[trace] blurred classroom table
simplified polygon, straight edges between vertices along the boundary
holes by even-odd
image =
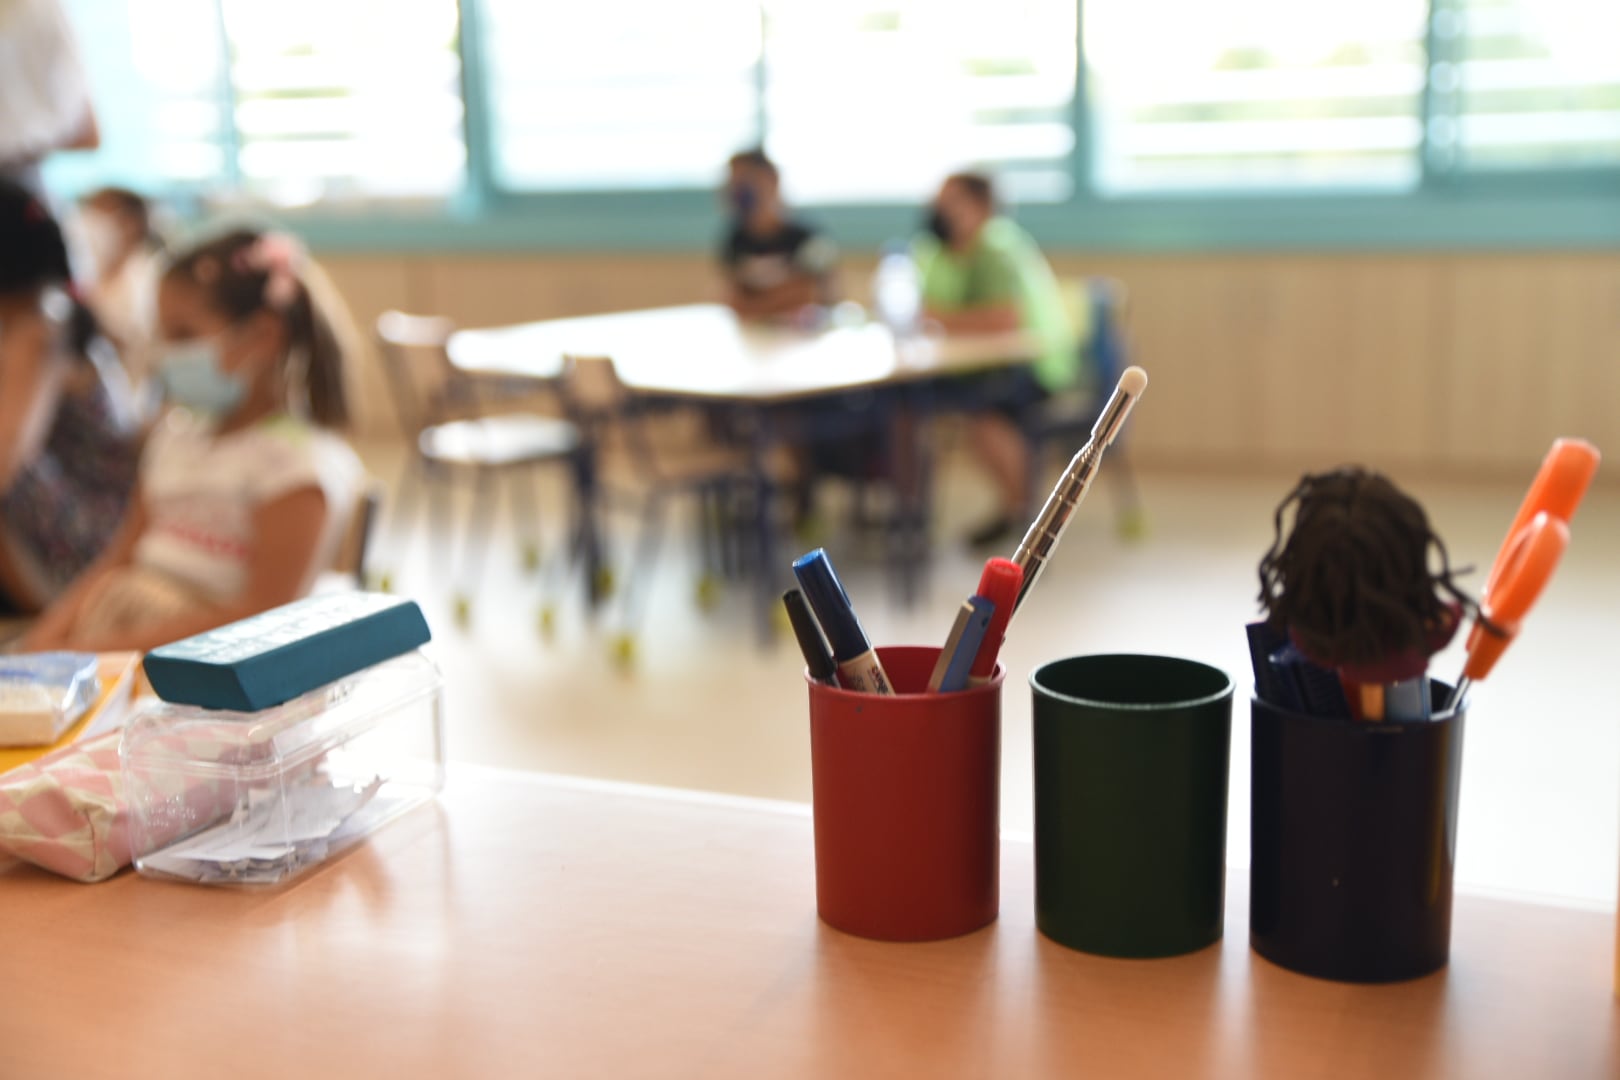
[[[724,304],[699,304],[534,322],[506,327],[461,330],[452,335],[447,349],[454,367],[468,374],[549,381],[561,375],[564,356],[610,357],[620,380],[634,392],[743,404],[770,404],[927,380],[1029,362],[1037,355],[1038,344],[1023,332],[949,337],[924,336],[899,342],[886,327],[876,324],[806,330],[784,325],[744,323]]]
[[[967,1076],[1456,1077],[1612,1077],[1620,1074],[1620,1007],[1613,995],[1613,915],[1466,896],[1457,897],[1451,967],[1421,980],[1382,986],[1343,985],[1291,974],[1246,949],[1246,876],[1229,878],[1226,941],[1183,958],[1134,962],[1086,956],[1045,941],[1033,927],[1031,846],[1004,839],[1000,921],[970,936],[931,944],[885,944],[847,937],[816,920],[811,824],[805,807],[458,767],[439,803],[408,815],[344,857],[277,892],[229,891],[122,876],[101,885],[75,885],[19,864],[0,864],[0,893],[13,930],[0,953],[13,988],[0,1012],[0,1071],[10,1080],[44,1077],[274,1077],[328,1075],[413,1077],[582,1076],[691,1077]]]
[[[452,365],[469,376],[550,382],[562,376],[565,356],[610,358],[619,381],[633,394],[722,405],[741,415],[737,429],[748,433],[750,455],[762,489],[767,485],[763,469],[773,446],[798,439],[804,428],[793,423],[794,407],[856,391],[884,391],[885,417],[904,411],[923,416],[935,410],[928,388],[942,379],[1030,363],[1039,353],[1039,341],[1022,331],[980,335],[924,335],[899,340],[887,327],[876,323],[812,328],[743,322],[724,304],[698,304],[534,322],[515,326],[457,331],[446,346]],[[898,500],[887,539],[893,548],[894,577],[904,600],[915,596],[926,559],[927,491],[921,486]],[[772,615],[786,573],[763,505],[755,514],[754,539],[762,572],[755,574],[755,602],[762,640],[770,640],[775,625]],[[914,462],[924,459],[922,425],[910,425],[907,457]],[[887,421],[877,425],[888,439],[902,439],[901,426]]]

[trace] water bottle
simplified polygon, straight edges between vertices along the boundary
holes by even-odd
[[[911,336],[917,331],[921,312],[921,294],[916,266],[905,246],[897,242],[886,245],[873,279],[872,296],[877,318],[899,338]]]

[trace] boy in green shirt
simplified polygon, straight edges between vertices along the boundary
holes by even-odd
[[[1038,354],[1031,364],[970,377],[966,387],[974,412],[969,430],[975,451],[999,489],[999,514],[968,537],[975,546],[999,544],[1011,537],[1032,496],[1027,490],[1028,448],[1018,425],[1020,414],[1046,397],[1073,387],[1080,378],[1078,346],[1056,278],[1032,238],[1013,221],[998,214],[992,181],[978,173],[958,173],[946,179],[932,205],[928,224],[931,235],[919,241],[916,251],[925,313],[949,334],[993,334],[1023,331],[1038,342]]]

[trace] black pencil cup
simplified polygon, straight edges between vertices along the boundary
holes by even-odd
[[[1253,950],[1278,965],[1308,975],[1350,982],[1384,982],[1418,977],[1442,968],[1448,962],[1465,710],[1439,715],[1451,687],[1430,681],[1435,720],[1378,723],[1316,717],[1282,709],[1256,698],[1252,703],[1250,940]]]

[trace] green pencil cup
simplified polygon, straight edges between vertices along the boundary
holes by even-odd
[[[1191,660],[1145,655],[1092,655],[1049,662],[1032,674],[1034,765],[1036,914],[1039,931],[1060,944],[1097,955],[1142,958],[1171,956],[1200,949],[1220,939],[1224,920],[1225,842],[1233,682],[1224,671]]]

